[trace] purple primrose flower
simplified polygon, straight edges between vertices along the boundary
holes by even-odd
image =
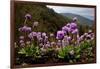
[[[31,15],[27,13],[25,16],[25,18],[30,19],[33,17]]]
[[[42,34],[42,37],[45,37],[46,35],[46,33],[44,31]]]
[[[71,20],[74,22],[78,21],[77,20],[77,17],[75,17]]]
[[[20,36],[19,39],[23,40],[24,38],[24,36]]]
[[[77,28],[77,24],[75,23],[71,23],[70,25],[71,29],[76,29]]]
[[[27,36],[31,39],[33,39],[36,35],[37,37],[37,33],[36,32],[32,32]]]
[[[64,31],[57,31],[57,35],[56,38],[62,40],[64,37]]]
[[[78,29],[76,29],[72,31],[72,34],[78,34]]]
[[[24,26],[18,29],[20,32],[31,32],[31,27]]]

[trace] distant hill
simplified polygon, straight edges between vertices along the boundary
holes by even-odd
[[[93,24],[93,20],[91,20],[80,15],[69,13],[59,13],[62,15],[66,17],[73,18],[73,17],[77,17],[80,24],[84,24],[90,26]]]

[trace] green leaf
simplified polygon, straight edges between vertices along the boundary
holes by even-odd
[[[80,58],[80,55],[76,55],[76,58]]]
[[[58,58],[64,58],[64,56],[62,56],[58,55]]]
[[[58,54],[59,59],[60,58],[64,58],[66,55],[65,51],[62,49],[61,49]]]
[[[26,56],[30,56],[34,57],[39,56],[40,52],[40,51],[39,47],[35,46],[33,45],[35,44],[30,44],[32,45],[28,45],[23,48],[20,49],[18,53],[21,54],[25,54]]]
[[[80,46],[77,46],[77,48],[76,46],[74,50],[76,54],[78,54],[82,51],[81,50]]]
[[[17,53],[21,54],[25,54],[26,52],[24,48],[23,48]]]
[[[72,46],[67,46],[65,47],[60,50],[59,49],[58,56],[60,58],[65,58],[65,57],[69,55],[67,54],[75,48]]]

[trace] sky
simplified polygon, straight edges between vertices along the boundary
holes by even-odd
[[[94,8],[89,8],[77,7],[73,7],[59,6],[53,6],[47,5],[47,7],[52,8],[55,12],[60,13],[71,13],[80,15],[92,20],[94,20]]]

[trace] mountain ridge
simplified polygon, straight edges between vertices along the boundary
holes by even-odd
[[[72,19],[73,17],[77,17],[80,24],[85,25],[83,24],[90,26],[93,24],[93,20],[91,20],[81,15],[70,13],[58,13],[66,17],[68,17]]]

